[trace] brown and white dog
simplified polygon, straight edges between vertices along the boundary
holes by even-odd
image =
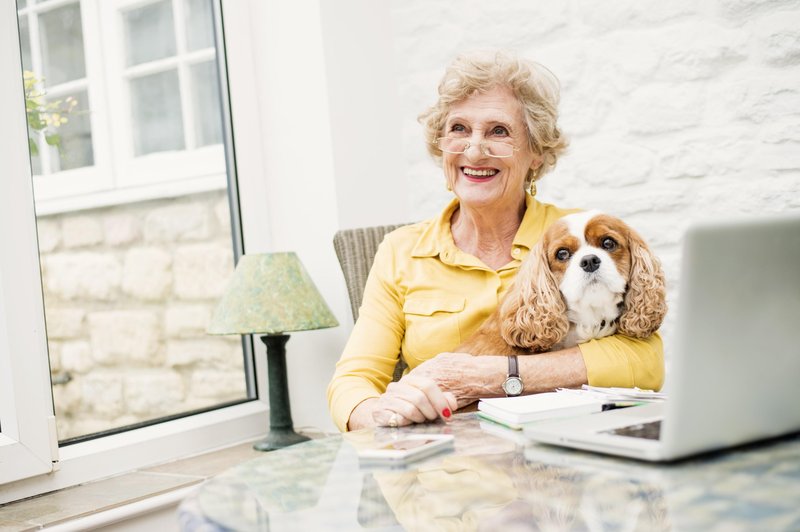
[[[597,211],[589,211],[568,215],[553,223],[522,264],[514,283],[495,311],[470,338],[454,351],[478,355],[501,355],[537,353],[564,348],[619,332],[637,338],[646,338],[658,329],[667,311],[664,275],[659,262],[639,235],[620,219]]]

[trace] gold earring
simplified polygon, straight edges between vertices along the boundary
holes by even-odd
[[[529,194],[534,198],[537,192],[536,184],[535,182],[538,176],[539,170],[538,166],[537,168],[533,170],[533,173],[531,179],[529,183],[528,190]]]
[[[453,190],[450,182],[448,181],[450,180],[446,180],[446,187],[448,191],[452,191]]]

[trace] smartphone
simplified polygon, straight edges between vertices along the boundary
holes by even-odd
[[[359,458],[366,462],[378,462],[399,463],[408,462],[426,457],[453,446],[454,435],[422,434],[406,434],[395,440],[377,443],[375,447],[365,448],[358,451]]]

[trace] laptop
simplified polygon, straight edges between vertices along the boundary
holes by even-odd
[[[685,236],[674,346],[668,380],[668,401],[530,425],[524,429],[524,435],[532,441],[651,461],[667,461],[800,431],[800,213],[775,217],[700,223],[690,227]]]

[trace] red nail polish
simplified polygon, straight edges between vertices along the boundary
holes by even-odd
[[[452,417],[451,416],[452,414],[450,409],[446,407],[442,411],[442,415],[446,418]]]

